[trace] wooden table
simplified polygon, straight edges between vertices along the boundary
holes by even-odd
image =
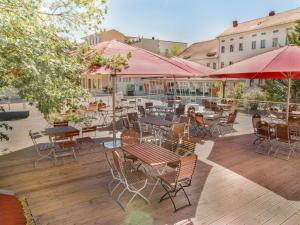
[[[143,144],[139,144],[131,146],[127,146],[121,147],[122,150],[134,156],[140,160],[142,162],[149,166],[153,169],[157,171],[159,175],[163,174],[166,168],[168,163],[172,163],[177,162],[180,160],[180,156],[173,152],[160,146],[148,143],[141,143]],[[151,195],[158,184],[159,180],[159,178],[157,178],[157,180],[154,185],[154,186],[149,195],[150,197]]]
[[[69,132],[74,132],[79,131],[78,129],[72,126],[65,126],[61,127],[57,127],[47,128],[45,129],[45,133],[51,137],[56,136],[61,136],[66,133]]]

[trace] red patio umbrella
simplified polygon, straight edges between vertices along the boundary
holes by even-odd
[[[290,100],[290,96],[291,80],[300,78],[300,46],[290,45],[281,48],[258,55],[234,64],[219,70],[209,75],[209,77],[218,78],[233,78],[256,79],[288,79],[288,91],[287,108],[289,109]],[[289,110],[287,110],[287,119],[288,117]]]
[[[150,78],[153,77],[191,77],[196,76],[188,70],[185,65],[178,63],[159,55],[140,48],[134,47],[114,40],[112,41],[102,42],[96,45],[92,46],[90,51],[88,51],[85,55],[87,59],[91,58],[95,55],[100,54],[106,57],[116,56],[120,54],[125,57],[126,57],[128,53],[131,53],[131,57],[128,63],[128,66],[121,71],[114,74],[110,74],[111,71],[104,69],[106,68],[95,66],[91,66],[81,73],[82,77],[89,74],[108,74],[112,75],[112,83],[113,89],[112,93],[113,103],[113,138],[115,142],[115,77],[118,76]]]

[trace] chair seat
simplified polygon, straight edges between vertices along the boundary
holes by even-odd
[[[174,171],[160,175],[160,179],[166,184],[171,187],[174,186],[175,186],[176,179],[177,173],[177,171]],[[185,178],[181,180],[176,181],[179,183],[187,181],[189,181],[189,179],[187,178]]]
[[[133,186],[138,189],[142,187],[144,184],[145,180],[149,179],[149,176],[148,176],[143,172],[139,170],[133,170],[131,171],[127,171],[126,176],[127,181],[129,185]]]

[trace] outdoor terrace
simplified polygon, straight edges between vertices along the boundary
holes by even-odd
[[[298,225],[300,220],[300,158],[296,157],[287,161],[268,156],[255,153],[254,137],[252,130],[251,115],[239,113],[233,132],[223,137],[200,138],[196,148],[198,161],[193,180],[192,186],[186,189],[192,202],[191,206],[174,213],[172,204],[168,200],[158,203],[159,199],[163,193],[163,189],[159,185],[151,198],[151,205],[147,205],[142,199],[136,199],[130,206],[127,213],[112,199],[107,189],[107,185],[111,177],[104,153],[105,149],[99,145],[94,151],[84,150],[80,151],[77,162],[67,158],[56,166],[50,161],[41,161],[35,169],[33,163],[36,158],[36,153],[31,145],[27,132],[28,128],[34,129],[46,124],[34,108],[30,108],[32,116],[24,120],[14,122],[20,128],[15,130],[17,138],[13,137],[14,142],[18,147],[13,150],[8,146],[12,152],[0,157],[0,189],[7,189],[12,190],[21,198],[26,198],[34,218],[38,224],[106,224],[209,224],[270,224]],[[97,131],[97,139],[110,138],[109,132]],[[175,202],[185,204],[185,199],[180,192]],[[130,198],[127,194],[123,199]]]

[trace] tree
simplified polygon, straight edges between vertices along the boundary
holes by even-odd
[[[266,93],[267,97],[268,100],[273,101],[286,101],[287,97],[288,86],[288,82],[285,78],[285,80],[275,79],[269,79],[271,80],[266,80],[264,89]],[[287,33],[288,41],[289,44],[300,45],[300,20],[296,22],[296,25],[293,30]],[[291,100],[292,102],[296,102],[297,94],[300,90],[300,80],[294,80],[292,81],[291,92]]]
[[[183,50],[179,47],[181,46],[176,45],[172,45],[170,49],[166,49],[165,54],[166,57],[170,58],[174,56],[178,56],[182,51]]]
[[[91,29],[99,31],[103,17],[107,10],[105,1],[101,0],[44,0],[0,0],[0,7],[0,88],[9,86],[16,87],[19,91],[19,95],[28,101],[36,103],[38,109],[46,116],[51,113],[60,111],[62,106],[66,106],[71,108],[77,106],[80,98],[88,95],[80,86],[80,72],[83,68],[83,61],[82,48],[79,47],[76,42],[68,38],[74,30],[87,30]]]

